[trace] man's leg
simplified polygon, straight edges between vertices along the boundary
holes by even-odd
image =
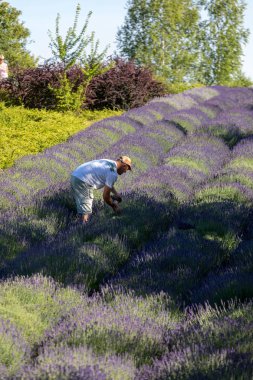
[[[87,223],[89,219],[89,215],[91,214],[83,214],[82,213],[81,218],[82,223]]]
[[[93,190],[92,187],[77,178],[72,176],[71,179],[71,186],[77,209],[77,212],[80,218],[80,221],[84,224],[88,222],[90,214],[92,213],[93,194]]]

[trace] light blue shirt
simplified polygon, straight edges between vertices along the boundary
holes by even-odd
[[[75,169],[72,173],[73,176],[78,178],[84,182],[91,186],[95,189],[99,189],[105,186],[112,188],[118,177],[116,161],[111,160],[107,159],[96,160],[90,161],[81,165]]]

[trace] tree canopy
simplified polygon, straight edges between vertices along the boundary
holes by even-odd
[[[7,2],[0,0],[0,26],[1,30],[0,37],[0,53],[4,55],[8,63],[10,68],[15,67],[20,67],[24,68],[28,67],[35,66],[36,60],[27,49],[26,47],[29,42],[30,32],[19,19],[22,12],[13,7]]]
[[[192,65],[196,58],[196,37],[199,14],[197,7],[193,4],[191,0],[179,0],[176,2],[173,0],[128,0],[128,11],[124,24],[118,31],[117,36],[118,46],[121,54],[125,57],[136,60],[139,63],[151,66],[157,75],[168,78],[172,81],[182,81],[188,74]]]
[[[246,3],[242,0],[200,0],[200,4],[203,6],[204,10],[207,14],[207,18],[201,22],[200,27],[201,31],[200,36],[200,43],[202,55],[201,60],[202,64],[198,73],[204,78],[206,84],[224,83],[228,82],[241,75],[243,51],[243,46],[248,40],[249,32],[243,25]]]
[[[129,59],[133,59],[139,64],[148,65],[156,75],[164,78],[167,82],[200,81],[204,84],[211,84],[224,83],[241,75],[242,57],[243,53],[242,46],[247,42],[248,32],[243,26],[245,4],[244,0],[128,0],[127,7],[127,14],[123,25],[118,31],[117,36],[118,48],[121,55]]]

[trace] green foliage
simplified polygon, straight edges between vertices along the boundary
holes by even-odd
[[[249,31],[243,27],[243,20],[246,4],[244,0],[200,0],[200,2],[209,17],[200,23],[200,43],[202,55],[200,61],[201,63],[199,67],[200,76],[199,80],[204,83],[209,85],[216,84],[224,84],[230,82],[241,76],[241,72],[243,51],[243,46],[248,41]]]
[[[1,1],[0,4],[0,24],[1,28],[0,41],[0,50],[1,54],[4,54],[10,69],[17,66],[25,68],[28,67],[35,66],[36,60],[30,53],[26,48],[27,43],[30,36],[30,31],[26,28],[24,26],[22,22],[20,22],[19,17],[22,13],[22,12],[13,7],[7,2]]]
[[[208,174],[209,170],[206,164],[204,163],[199,160],[193,159],[189,157],[183,157],[178,156],[174,157],[170,157],[165,160],[166,163],[173,166],[180,167],[180,166],[190,168],[188,169],[193,169],[201,171],[206,174]]]
[[[69,28],[66,35],[65,40],[63,38],[60,34],[59,26],[60,22],[60,16],[61,15],[57,14],[55,31],[55,40],[51,31],[47,31],[51,40],[50,47],[54,58],[57,62],[61,62],[66,69],[74,65],[80,56],[91,40],[91,36],[86,36],[86,32],[88,25],[89,20],[91,16],[92,12],[89,12],[87,16],[84,24],[79,34],[77,34],[77,26],[81,8],[78,3],[76,10],[73,26]]]
[[[55,284],[48,278],[44,278],[39,275],[32,277],[30,284],[25,278],[17,278],[0,284],[1,295],[0,304],[0,324],[3,320],[9,327],[9,332],[7,328],[0,336],[0,365],[3,364],[8,368],[9,375],[14,374],[25,361],[27,354],[24,349],[38,343],[46,330],[62,316],[74,306],[80,304],[82,298],[80,293],[69,288],[65,288],[57,289]],[[1,373],[1,379],[3,374]]]
[[[83,103],[84,97],[84,86],[82,82],[78,87],[76,91],[74,91],[75,84],[74,86],[68,78],[66,72],[63,72],[59,80],[59,87],[52,87],[49,83],[49,88],[55,96],[56,103],[55,110],[60,112],[73,111],[79,111]]]
[[[0,364],[4,364],[8,369],[10,374],[14,373],[24,362],[26,358],[25,346],[31,346],[38,343],[44,332],[64,314],[74,306],[80,305],[82,298],[80,293],[69,288],[65,288],[57,289],[55,284],[48,278],[44,278],[39,275],[35,275],[30,281],[20,277],[0,284],[1,295],[0,304],[0,322],[5,321],[10,327],[8,335],[8,328],[0,337]],[[15,336],[12,331],[19,331],[19,335]]]
[[[94,122],[108,117],[121,114],[121,111],[111,111],[107,110],[101,111],[84,111],[77,115],[70,112],[64,114],[52,111],[38,110],[27,110],[21,107],[7,108],[3,107],[0,113],[1,136],[0,149],[0,168],[5,168],[11,166],[19,158],[28,154],[35,154],[42,151],[46,148],[67,140],[73,134],[87,127]]]
[[[232,232],[227,230],[226,226],[223,225],[219,222],[211,220],[212,221],[204,221],[202,220],[196,227],[196,229],[205,239],[218,241],[225,252],[226,252],[227,256],[237,247],[240,241],[239,237]]]
[[[88,78],[89,80],[98,75],[104,74],[104,73],[110,69],[115,66],[115,62],[112,60],[111,62],[105,63],[104,62],[109,45],[101,52],[99,53],[98,48],[99,50],[99,40],[95,40],[95,34],[93,31],[91,34],[89,48],[89,52],[85,51],[84,49],[79,59],[80,64],[83,69],[84,73]]]
[[[248,77],[243,74],[244,73],[239,73],[239,74],[234,76],[233,79],[227,82],[224,82],[224,85],[228,87],[249,87],[253,85],[253,81]]]
[[[184,82],[193,83],[233,85],[251,82],[241,73],[243,50],[243,46],[248,40],[249,31],[243,27],[244,10],[246,6],[244,0],[197,0],[181,0],[176,2],[172,0],[128,0],[127,5],[128,9],[124,24],[119,30],[117,35],[118,47],[121,55],[134,60],[139,64],[149,66],[153,72],[169,84],[175,85],[175,91],[172,86],[172,93],[176,93]],[[208,15],[202,19],[201,15]]]
[[[203,84],[199,83],[190,83],[186,82],[172,83],[167,82],[163,80],[162,82],[165,88],[165,91],[169,94],[175,94],[179,93],[195,88],[199,88],[204,86]]]
[[[8,327],[5,331],[1,331],[0,340],[0,366],[4,365],[8,370],[9,374],[14,374],[24,362],[25,357],[24,348],[24,342],[22,342],[22,337],[18,334],[18,330],[8,321],[5,322]],[[1,378],[3,379],[7,377],[2,377],[4,375],[1,370]],[[0,324],[4,323],[0,318]],[[17,342],[17,339],[23,343]]]
[[[247,199],[245,195],[243,194],[237,189],[229,185],[225,186],[222,186],[218,184],[211,187],[205,188],[204,189],[197,192],[195,197],[197,201],[207,201],[211,202],[219,200],[220,201],[225,201],[230,200],[228,201],[242,202],[242,203],[246,201]]]
[[[180,82],[190,75],[191,68],[197,58],[197,25],[199,17],[199,12],[197,8],[191,0],[181,0],[176,2],[172,0],[128,0],[128,11],[124,24],[118,32],[117,36],[118,46],[121,54],[126,57],[131,59],[135,59],[138,63],[150,66],[156,74],[167,79],[168,82]]]
[[[50,46],[55,61],[62,63],[65,69],[66,70],[74,65],[78,61],[82,62],[85,66],[89,65],[89,67],[95,68],[97,64],[101,65],[106,53],[108,48],[105,48],[102,53],[98,54],[99,41],[94,42],[95,36],[94,31],[90,35],[86,35],[88,25],[92,12],[90,11],[87,16],[84,24],[79,34],[77,31],[77,27],[81,9],[80,4],[77,4],[76,11],[73,26],[68,29],[65,39],[60,35],[60,17],[59,12],[56,18],[55,33],[55,39],[53,36],[52,32],[48,31],[49,36],[51,40]],[[91,50],[90,54],[87,54],[86,49],[91,43]],[[95,75],[94,71],[92,75]]]
[[[80,33],[77,32],[77,27],[81,9],[80,4],[77,4],[73,26],[68,29],[65,39],[60,35],[59,25],[60,23],[60,15],[58,14],[56,19],[55,38],[53,36],[51,31],[48,32],[51,40],[50,46],[55,62],[62,64],[64,69],[60,79],[58,87],[49,87],[56,97],[57,105],[56,110],[61,111],[76,110],[80,109],[85,100],[85,92],[88,85],[94,76],[101,74],[110,69],[112,65],[104,65],[103,63],[108,47],[107,47],[100,53],[98,52],[99,44],[99,40],[95,41],[95,34],[93,31],[90,35],[86,35],[88,25],[92,12],[89,12]],[[85,79],[77,87],[73,85],[67,75],[67,70],[69,69],[79,62]],[[88,54],[86,50],[90,46],[90,51]]]
[[[87,64],[85,68],[81,67],[78,67],[83,75],[83,80],[78,84],[71,82],[71,76],[69,77],[67,72],[65,71],[59,74],[60,76],[58,85],[54,87],[49,84],[48,87],[52,93],[55,100],[55,105],[54,109],[59,112],[72,111],[79,111],[86,102],[86,91],[89,84],[93,78],[99,75],[104,73],[114,66],[114,62],[109,63],[104,65],[98,60],[94,57],[94,61],[90,60],[91,61],[87,60]]]

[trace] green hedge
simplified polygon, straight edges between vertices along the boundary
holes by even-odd
[[[123,112],[110,110],[94,111],[93,112],[88,110],[76,115],[70,112],[64,113],[59,113],[54,111],[38,110],[28,110],[21,107],[16,107],[6,108],[2,103],[0,111],[0,126],[1,130],[0,151],[0,168],[4,169],[13,165],[16,160],[26,155],[32,154],[36,154],[51,146],[58,144],[67,140],[72,135],[86,128],[95,122],[108,117],[119,115]]]

